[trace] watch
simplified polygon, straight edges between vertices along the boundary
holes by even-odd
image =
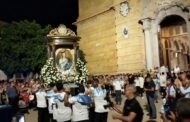
[[[123,16],[127,16],[127,15],[129,11],[129,6],[128,2],[124,2],[120,4],[120,14]]]

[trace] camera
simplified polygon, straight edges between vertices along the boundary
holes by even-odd
[[[104,105],[105,110],[106,109],[109,108],[114,107],[114,104],[111,100],[109,95],[109,91],[107,91],[106,96],[104,99],[109,103],[106,105]]]
[[[111,102],[106,105],[104,105],[105,110],[106,109],[109,108],[114,107],[114,106],[113,102]]]

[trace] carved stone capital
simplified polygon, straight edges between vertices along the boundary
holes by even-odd
[[[139,20],[141,21],[143,26],[143,30],[150,30],[151,28],[151,23],[152,19],[150,18],[146,18]]]

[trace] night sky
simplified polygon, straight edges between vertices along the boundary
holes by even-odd
[[[43,26],[44,26],[48,24],[52,25],[53,27],[57,27],[58,25],[62,23],[66,25],[68,27],[74,30],[77,29],[71,24],[76,21],[78,17],[78,0],[1,0],[0,5],[0,21],[10,22],[13,21],[18,21],[27,19],[28,20],[37,20],[35,21]]]

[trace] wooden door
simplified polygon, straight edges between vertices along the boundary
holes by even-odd
[[[164,60],[159,62],[163,62],[164,65],[169,67],[169,69],[172,69],[176,67],[177,66],[179,66],[182,71],[187,70],[188,70],[189,60],[189,49],[187,31],[187,27],[185,23],[179,23],[175,25],[164,26],[166,27],[161,27],[160,38],[160,44],[162,45],[162,49],[159,50],[163,53],[162,58],[160,58],[160,60]]]

